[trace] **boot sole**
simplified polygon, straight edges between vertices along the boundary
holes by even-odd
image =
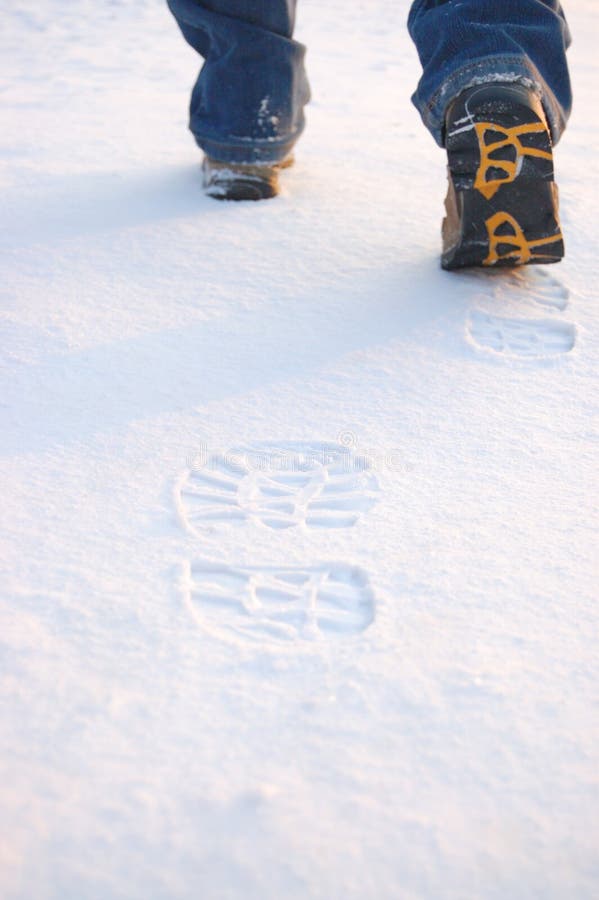
[[[558,214],[558,191],[554,181],[552,143],[540,103],[519,86],[494,85],[466,92],[452,113],[446,140],[448,159],[448,188],[443,234],[442,268],[447,269],[476,266],[505,267],[558,262],[564,255],[564,246]]]

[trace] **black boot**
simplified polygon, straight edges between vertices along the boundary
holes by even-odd
[[[281,162],[272,164],[251,164],[229,163],[215,160],[205,155],[203,162],[203,184],[206,195],[216,199],[238,201],[246,200],[255,201],[275,197],[279,191],[279,171],[293,164],[293,157],[289,157]]]
[[[516,266],[525,264],[557,262],[564,256],[564,246],[558,216],[558,192],[553,177],[553,159],[551,138],[540,100],[533,91],[520,84],[493,82],[468,89],[456,97],[447,112],[445,142],[448,158],[448,192],[445,204],[447,213],[442,226],[443,240],[442,268],[449,269],[470,266]]]

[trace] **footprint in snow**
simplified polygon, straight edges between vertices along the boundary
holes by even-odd
[[[471,313],[468,325],[468,335],[471,341],[477,348],[506,357],[540,361],[547,358],[559,357],[571,351],[576,344],[576,327],[569,323],[553,319],[539,320],[516,319],[497,317],[478,310]]]
[[[379,488],[369,460],[340,445],[289,445],[239,449],[197,460],[186,470],[176,486],[175,501],[181,522],[188,531],[197,536],[208,526],[258,523],[268,528],[282,530],[300,526],[329,529],[350,527],[375,504]]]
[[[371,625],[375,617],[375,603],[367,575],[361,569],[345,565],[267,568],[219,566],[192,561],[186,564],[182,585],[186,607],[194,620],[203,630],[223,639],[279,643],[297,642],[302,640],[343,639],[358,635]]]
[[[532,300],[536,305],[562,312],[569,306],[570,290],[554,276],[540,269],[532,271],[523,271],[519,269],[514,269],[502,274],[501,281],[495,291],[496,295],[511,298],[520,296],[524,300]]]

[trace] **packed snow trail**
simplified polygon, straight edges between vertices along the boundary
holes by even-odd
[[[297,36],[307,44],[314,102],[281,198],[261,204],[219,204],[202,196],[198,152],[186,130],[186,101],[199,64],[159,0],[98,4],[26,0],[3,15],[5,125],[0,140],[3,203],[0,433],[3,521],[0,623],[1,751],[0,893],[7,900],[294,900],[437,900],[444,898],[583,900],[598,896],[597,537],[597,267],[594,236],[598,131],[594,2],[569,3],[576,112],[555,156],[568,258],[559,266],[506,273],[442,273],[438,261],[446,163],[408,102],[419,68],[404,26],[409,4],[300,2]]]

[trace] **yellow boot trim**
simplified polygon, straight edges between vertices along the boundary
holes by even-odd
[[[520,135],[546,132],[546,126],[541,122],[531,123],[508,128],[503,127],[494,123],[478,122],[474,124],[480,148],[480,164],[478,168],[474,185],[488,200],[492,198],[499,188],[504,184],[513,182],[520,172],[523,158],[527,156],[552,160],[551,152],[523,145],[520,139]],[[489,154],[505,147],[513,147],[516,153],[516,160],[492,159]],[[488,171],[493,168],[505,171],[505,177],[487,180]],[[494,132],[505,136],[501,139],[487,142],[486,137],[487,132]]]
[[[489,240],[489,253],[482,265],[491,266],[500,261],[511,259],[518,265],[523,265],[528,263],[532,260],[548,258],[547,254],[534,253],[535,248],[555,243],[563,239],[561,231],[549,237],[528,241],[516,219],[506,212],[498,212],[485,221]],[[500,244],[509,244],[515,247],[502,254],[497,253]],[[497,230],[507,223],[511,228],[511,233],[498,235]]]

